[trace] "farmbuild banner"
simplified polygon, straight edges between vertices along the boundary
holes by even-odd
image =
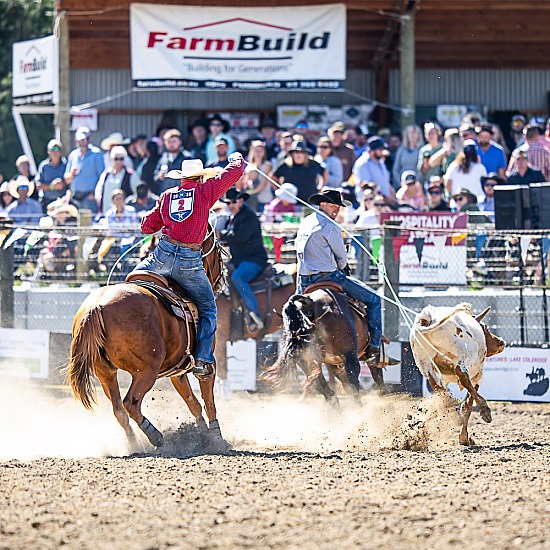
[[[315,6],[251,8],[235,8],[131,4],[130,16],[132,80],[137,88],[237,90],[343,90],[346,76],[346,7],[342,4]]]

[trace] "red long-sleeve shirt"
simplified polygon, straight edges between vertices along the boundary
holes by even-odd
[[[162,234],[182,242],[190,244],[202,244],[206,234],[209,210],[220,197],[240,179],[244,171],[244,160],[236,159],[229,164],[220,174],[207,180],[202,184],[192,180],[183,180],[179,186],[168,189],[160,196],[154,208],[141,220],[141,229],[143,233],[152,234],[162,229]]]

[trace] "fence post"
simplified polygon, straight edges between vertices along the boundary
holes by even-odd
[[[81,281],[84,280],[86,275],[88,262],[84,258],[83,252],[85,237],[81,231],[79,231],[77,262],[77,281]],[[78,213],[78,228],[86,227],[90,227],[92,223],[92,211],[88,209],[81,209]]]
[[[384,280],[384,296],[389,298],[395,300],[394,295],[390,288],[389,284],[399,297],[399,259],[395,260],[393,246],[393,237],[399,237],[401,234],[400,226],[402,221],[396,220],[386,220],[383,227],[384,259],[384,264],[387,275],[387,280]],[[384,335],[391,340],[399,340],[399,327],[400,313],[397,306],[385,300],[383,307],[383,323]]]
[[[13,328],[14,324],[14,290],[13,286],[14,282],[14,248],[11,246],[6,249],[0,248],[0,326],[3,328]]]

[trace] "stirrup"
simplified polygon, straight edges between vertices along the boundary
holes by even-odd
[[[191,372],[200,380],[208,380],[214,375],[215,371],[213,363],[208,363],[201,360],[197,360],[194,365]]]

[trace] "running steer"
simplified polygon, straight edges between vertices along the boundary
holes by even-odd
[[[467,426],[474,400],[479,408],[482,419],[489,424],[492,420],[490,409],[486,401],[477,391],[481,383],[485,358],[502,352],[505,346],[505,342],[490,332],[486,325],[480,322],[488,312],[490,307],[476,317],[471,315],[471,304],[463,303],[453,308],[427,306],[417,315],[410,336],[412,352],[416,362],[423,376],[427,378],[434,391],[445,391],[449,383],[454,382],[461,388],[466,388],[468,393],[461,407],[462,427],[458,442],[463,445],[474,445],[473,440],[468,437]]]

